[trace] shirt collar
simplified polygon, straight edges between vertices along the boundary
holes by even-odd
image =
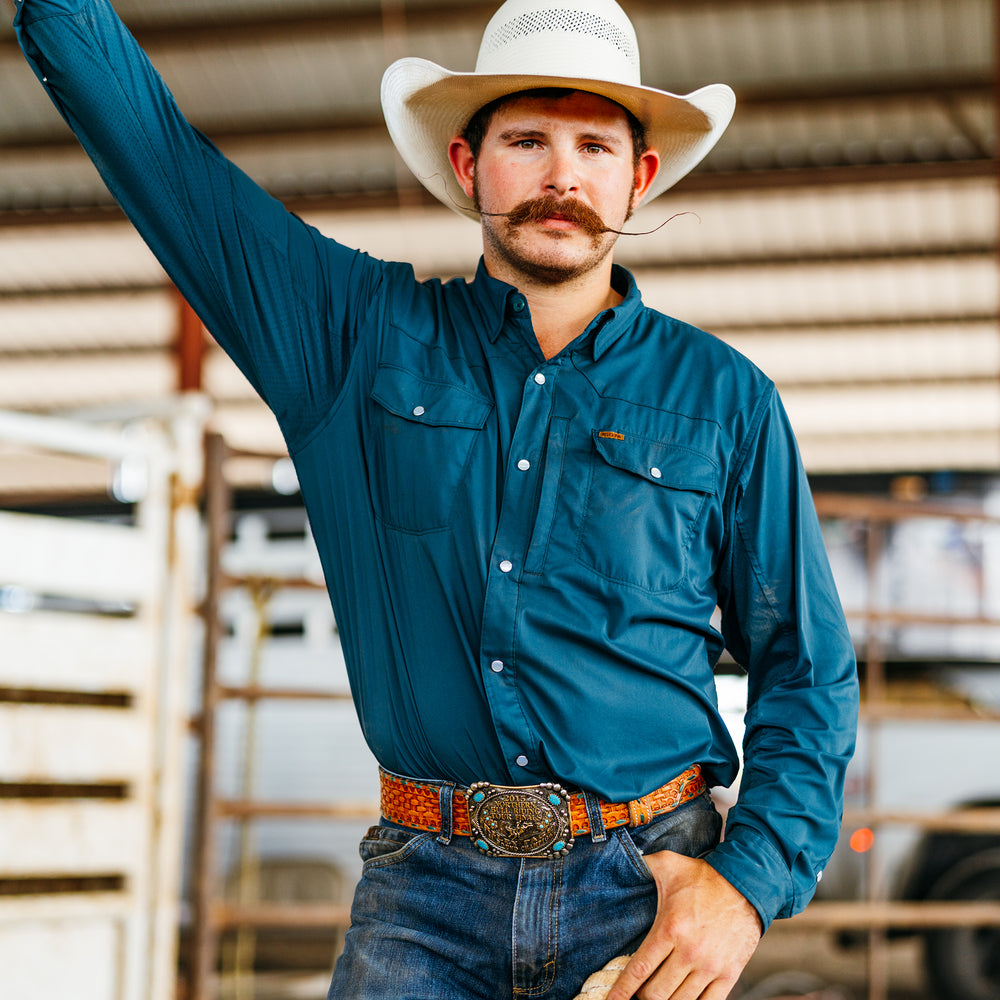
[[[490,275],[486,268],[484,258],[480,257],[474,281],[468,286],[472,296],[478,306],[483,319],[485,331],[490,341],[495,343],[502,331],[508,303],[511,298],[520,294],[517,289],[505,282]]]
[[[611,281],[612,285],[623,297],[623,301],[618,305],[599,314],[590,325],[588,332],[595,331],[593,338],[593,353],[595,362],[626,332],[642,306],[641,296],[633,276],[626,268],[613,264]],[[469,288],[482,313],[486,333],[491,342],[496,342],[502,330],[507,309],[511,300],[522,295],[515,287],[489,274],[481,256],[474,280]]]
[[[593,360],[598,361],[607,351],[632,325],[643,305],[640,293],[633,276],[626,268],[613,264],[611,280],[612,287],[623,296],[623,301],[618,305],[601,313],[593,322],[592,328],[596,330],[593,340]]]

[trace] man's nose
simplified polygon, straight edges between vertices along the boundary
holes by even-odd
[[[546,179],[546,190],[560,197],[564,197],[577,191],[579,187],[579,180],[571,156],[565,152],[553,151],[548,166],[548,171]]]

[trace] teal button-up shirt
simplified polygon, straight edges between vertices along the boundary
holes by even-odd
[[[121,204],[185,295],[277,415],[295,463],[338,621],[357,710],[373,754],[390,770],[415,777],[520,784],[551,780],[619,802],[647,793],[697,762],[712,784],[728,785],[737,777],[738,756],[717,709],[713,670],[725,645],[749,673],[749,700],[741,797],[729,816],[726,839],[708,860],[752,901],[765,923],[803,907],[837,838],[845,767],[853,748],[857,691],[852,650],[793,436],[772,383],[742,356],[709,335],[645,307],[630,274],[617,267],[612,280],[625,301],[595,318],[584,334],[548,361],[540,354],[525,297],[480,269],[474,281],[417,282],[409,265],[378,261],[328,239],[289,213],[230,163],[183,119],[161,81],[104,0],[24,0],[15,22],[25,54]]]

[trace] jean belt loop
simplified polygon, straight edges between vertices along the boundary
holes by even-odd
[[[437,841],[445,846],[451,843],[453,826],[453,799],[456,785],[452,782],[445,782],[440,785],[439,796],[441,827]]]
[[[588,790],[584,795],[590,828],[592,841],[599,843],[606,841],[607,837],[599,798]]]

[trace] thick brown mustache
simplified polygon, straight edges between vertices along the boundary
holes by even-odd
[[[551,194],[534,199],[530,199],[522,202],[506,213],[481,212],[482,215],[505,217],[511,226],[519,226],[530,223],[541,222],[554,216],[574,223],[590,236],[598,236],[604,233],[614,231],[607,227],[597,212],[585,204],[574,199],[561,199]]]
[[[527,200],[517,205],[510,212],[487,212],[477,207],[480,216],[503,217],[513,226],[519,226],[527,223],[540,222],[555,216],[574,222],[586,233],[595,238],[605,233],[613,233],[617,235],[649,235],[656,232],[679,215],[694,214],[686,212],[675,213],[654,229],[641,232],[630,232],[615,229],[606,225],[597,212],[584,203],[574,199],[561,199],[551,194],[539,198]]]

